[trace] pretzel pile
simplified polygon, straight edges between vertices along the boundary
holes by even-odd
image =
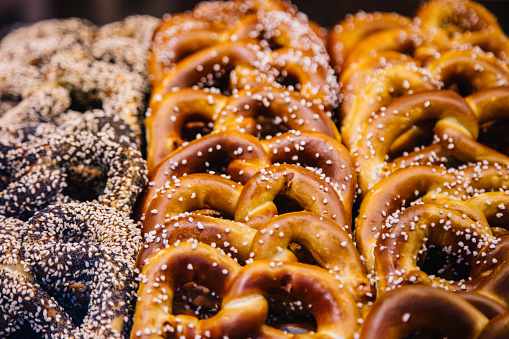
[[[422,331],[454,337],[486,337],[507,333],[508,294],[504,284],[507,262],[505,229],[509,158],[502,142],[491,135],[507,109],[508,74],[506,38],[491,13],[475,3],[463,1],[434,1],[420,7],[413,19],[392,13],[360,13],[345,18],[325,38],[292,7],[277,1],[205,2],[190,12],[167,17],[154,34],[150,65],[152,92],[146,120],[150,182],[137,211],[145,241],[136,261],[140,285],[131,338],[166,337],[205,338],[319,337],[344,338],[406,337]],[[320,61],[325,44],[339,81],[339,89],[330,83],[329,72]],[[311,67],[292,63],[285,54],[291,50],[317,63]],[[451,327],[429,316],[429,312],[453,312]],[[332,120],[338,110],[339,121]]]
[[[394,13],[362,12],[347,16],[328,32],[286,0],[204,1],[188,12],[163,17],[135,16],[99,28],[81,19],[48,20],[12,32],[0,42],[0,337],[89,338],[407,338],[411,337],[500,338],[509,336],[509,152],[506,134],[509,109],[509,41],[492,13],[471,0],[431,0],[418,7],[413,18]]]

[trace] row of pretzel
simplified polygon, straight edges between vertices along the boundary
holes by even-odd
[[[150,182],[139,203],[137,217],[145,240],[137,259],[139,290],[131,337],[240,338],[304,337],[357,338],[403,338],[417,333],[445,335],[450,338],[499,338],[509,333],[509,292],[504,284],[508,269],[507,239],[509,163],[502,132],[509,103],[508,41],[493,15],[477,3],[460,0],[434,0],[421,6],[413,19],[392,13],[358,13],[343,20],[327,34],[285,1],[234,1],[201,3],[193,11],[166,17],[154,34],[149,70],[152,92],[146,118],[147,154]]]

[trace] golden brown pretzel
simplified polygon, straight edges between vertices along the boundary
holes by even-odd
[[[498,57],[507,58],[509,49],[507,39],[497,21],[496,17],[483,6],[475,1],[459,0],[436,0],[424,3],[416,12],[415,17],[418,20],[420,27],[427,36],[427,42],[423,44],[422,51],[417,52],[423,56],[431,56],[449,49],[465,45],[470,46],[478,46],[487,51],[495,53]]]
[[[400,169],[392,173],[378,182],[366,195],[361,203],[359,214],[355,226],[355,238],[360,254],[365,258],[368,271],[373,271],[375,264],[375,260],[373,255],[380,232],[385,223],[386,219],[403,206],[408,206],[410,203],[429,192],[450,192],[454,195],[460,193],[461,187],[457,190],[456,176],[437,166],[414,166]]]
[[[283,332],[266,328],[263,324],[267,318],[268,306],[268,298],[276,294],[293,297],[315,317],[317,323],[316,330],[313,334],[308,334],[311,338],[324,336],[352,338],[358,325],[359,312],[352,296],[347,292],[338,288],[339,282],[323,269],[309,265],[297,263],[281,263],[270,261],[257,261],[244,267],[235,280],[223,300],[222,309],[215,318],[215,322],[221,324],[230,323],[234,320],[243,322],[243,332],[238,337],[245,337],[256,333],[263,337],[263,332],[269,331],[283,337]],[[233,322],[232,329],[238,327]]]
[[[374,113],[378,112],[381,108],[390,103],[393,99],[409,93],[414,93],[425,90],[433,90],[438,88],[438,84],[427,70],[414,65],[398,64],[394,64],[389,67],[377,69],[372,75],[353,80],[343,91],[344,99],[340,109],[342,119],[341,132],[345,145],[350,149],[355,143]]]
[[[139,208],[138,215],[141,216],[146,210],[156,192],[168,181],[174,180],[183,176],[195,173],[220,173],[224,165],[226,168],[225,173],[235,181],[244,184],[255,173],[260,169],[271,164],[270,160],[260,142],[255,137],[234,131],[209,134],[199,139],[194,140],[184,147],[182,147],[167,155],[152,171],[148,188],[144,192]]]
[[[230,258],[222,254],[217,250],[207,245],[201,244],[184,243],[176,246],[159,251],[152,256],[140,275],[141,281],[138,291],[138,300],[131,334],[131,338],[163,338],[179,332],[196,329],[214,327],[214,323],[210,320],[199,320],[195,317],[184,315],[173,315],[172,310],[172,304],[177,288],[187,283],[192,282],[208,288],[220,297],[224,296],[240,269],[240,265]],[[216,331],[221,329],[215,326]]]
[[[347,211],[351,211],[354,201],[357,182],[357,177],[353,163],[348,150],[338,141],[321,133],[304,131],[305,132],[290,132],[275,136],[269,139],[263,140],[261,142],[269,156],[272,163],[282,163],[297,164],[304,167],[316,169],[321,176],[325,176],[325,180],[330,182],[340,193]]]
[[[404,28],[410,25],[411,19],[396,13],[382,13],[378,12],[372,13],[359,12],[354,15],[349,15],[342,21],[336,25],[330,32],[328,36],[328,50],[331,57],[331,62],[333,66],[338,74],[345,70],[343,64],[357,44],[374,33],[396,28]]]
[[[145,234],[144,243],[138,254],[136,266],[140,271],[147,264],[149,259],[153,254],[162,249],[177,245],[184,242],[195,242],[204,243],[220,249],[225,253],[241,263],[244,263],[248,259],[253,239],[257,231],[254,229],[243,224],[226,219],[222,219],[198,214],[181,216],[166,221],[159,227]],[[291,260],[297,260],[287,251],[283,251]]]
[[[392,101],[384,111],[379,111],[362,133],[362,137],[351,150],[354,156],[355,162],[359,169],[359,188],[364,194],[385,175],[385,171],[390,170],[391,165],[386,165],[387,156],[394,141],[413,126],[421,122],[437,119],[435,132],[446,149],[453,154],[460,152],[462,157],[466,152],[469,156],[473,150],[472,146],[461,152],[460,145],[456,145],[458,140],[471,139],[469,146],[474,145],[480,147],[475,141],[478,135],[478,121],[476,115],[462,97],[451,91],[438,90],[436,91],[425,91],[401,97]],[[483,148],[472,154],[472,159],[460,159],[467,161],[480,161],[475,157],[486,156],[488,152]],[[456,135],[452,135],[454,131]]]
[[[421,285],[419,286],[405,286],[390,292],[378,298],[366,318],[361,329],[360,338],[364,339],[373,338],[405,338],[418,332],[435,331],[450,338],[477,338],[479,334],[489,322],[488,318],[468,302],[453,293],[439,289]]]
[[[220,130],[229,130],[234,129],[263,137],[267,135],[274,135],[270,128],[274,128],[281,129],[285,132],[289,129],[300,131],[314,131],[321,132],[336,139],[341,138],[337,129],[331,118],[331,113],[324,110],[323,106],[318,105],[304,99],[304,97],[293,91],[289,91],[283,88],[266,86],[262,88],[245,89],[232,96],[218,118],[215,125],[215,129]],[[273,122],[265,132],[262,117]]]
[[[509,85],[509,69],[506,63],[500,60],[491,54],[485,53],[478,49],[468,50],[452,50],[441,53],[440,57],[429,62],[426,67],[434,77],[443,83],[445,88],[454,89],[464,96],[468,95],[479,90]]]
[[[201,128],[195,133],[200,133],[200,130],[212,130],[212,126],[207,125],[213,122],[216,117],[226,104],[227,98],[221,95],[207,91],[187,88],[177,92],[171,92],[162,97],[160,101],[153,102],[149,110],[145,120],[148,146],[147,151],[147,164],[150,173],[160,163],[162,159],[180,146],[185,142],[184,137],[195,139],[196,135],[185,136],[184,132],[189,123],[193,123]]]
[[[257,229],[268,220],[278,214],[278,208],[273,200],[279,195],[283,195],[296,203],[303,209],[333,220],[342,228],[351,233],[350,223],[343,222],[350,219],[350,213],[346,209],[337,192],[334,188],[317,174],[310,170],[294,165],[283,164],[270,166],[256,173],[245,185],[239,197],[235,211],[235,221],[243,222]]]
[[[479,283],[479,279],[484,279],[486,274],[483,270],[475,269],[491,246],[497,243],[496,239],[492,234],[489,227],[483,227],[461,213],[435,204],[419,204],[407,208],[398,215],[397,222],[388,222],[378,238],[375,254],[376,270],[379,284],[378,295],[390,290],[401,284],[418,283],[428,284],[450,290],[471,290]],[[435,246],[445,248],[448,255],[452,255],[444,265],[448,266],[466,262],[476,274],[466,278],[455,272],[450,276],[443,277],[439,274],[432,277],[417,267],[423,265],[422,256],[426,256],[426,250]]]
[[[354,296],[356,300],[366,302],[374,297],[374,292],[371,288],[369,280],[366,275],[366,270],[349,232],[339,227],[331,220],[309,212],[293,212],[274,217],[262,226],[254,236],[250,250],[250,259],[255,260],[273,260],[280,261],[287,256],[284,251],[291,243],[296,243],[308,250],[319,266],[326,269],[345,285],[346,289]]]
[[[233,216],[243,186],[233,181],[217,176],[210,174],[191,174],[168,182],[158,190],[148,206],[145,216],[141,218],[143,227],[143,232],[147,233],[163,225],[166,220],[184,213],[209,208],[213,210],[217,210],[229,216]]]

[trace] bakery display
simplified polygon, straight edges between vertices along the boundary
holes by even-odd
[[[413,16],[384,12],[358,12],[340,19],[328,30],[313,22],[289,2],[282,0],[204,1],[188,12],[167,14],[161,18],[137,15],[101,27],[77,18],[42,21],[10,32],[0,44],[0,336],[14,338],[409,338],[496,338],[509,334],[509,294],[508,287],[509,156],[506,133],[509,108],[509,41],[493,14],[476,2],[464,0],[431,0],[418,6]]]

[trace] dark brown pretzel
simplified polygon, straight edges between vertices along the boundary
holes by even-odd
[[[245,185],[239,198],[235,211],[235,221],[243,222],[257,229],[264,223],[279,213],[276,205],[273,201],[279,195],[283,195],[297,203],[303,209],[336,221],[339,226],[351,233],[350,222],[344,224],[344,220],[349,220],[350,216],[335,189],[314,172],[298,166],[282,164],[270,166],[258,172]]]
[[[126,215],[112,208],[95,203],[72,203],[52,206],[38,212],[25,223],[20,225],[4,238],[5,232],[1,235],[3,242],[7,240],[7,246],[2,246],[0,254],[1,278],[3,289],[0,293],[0,309],[9,316],[26,323],[35,331],[47,338],[59,337],[63,338],[86,337],[119,337],[125,334],[127,324],[126,318],[130,311],[130,304],[134,295],[133,272],[135,256],[140,244],[139,229]],[[73,318],[78,317],[85,315],[82,325],[77,325]]]

